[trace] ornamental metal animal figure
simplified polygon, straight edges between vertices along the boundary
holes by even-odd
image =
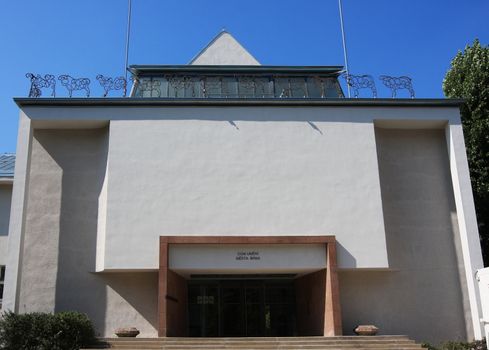
[[[127,82],[125,78],[121,76],[114,79],[110,77],[106,77],[100,74],[95,77],[103,88],[104,89],[104,93],[103,97],[107,96],[110,90],[123,90],[123,97],[126,97],[127,89]]]
[[[31,83],[29,93],[29,97],[33,98],[37,98],[42,95],[41,88],[51,88],[51,96],[55,97],[55,91],[56,81],[54,75],[46,74],[43,79],[40,74],[35,75],[31,73],[26,73],[26,77],[30,79]]]
[[[383,84],[391,90],[392,94],[392,98],[395,98],[397,94],[397,90],[404,89],[408,90],[411,98],[415,98],[415,92],[412,85],[412,78],[405,76],[396,77],[381,75],[378,79],[382,80]]]
[[[58,77],[58,80],[60,80],[62,85],[65,86],[69,93],[69,97],[73,97],[72,96],[73,91],[81,90],[85,90],[86,94],[86,98],[90,96],[90,89],[89,87],[90,83],[90,79],[86,78],[74,78],[68,75],[62,75]]]
[[[352,87],[354,93],[354,97],[357,98],[359,97],[359,90],[365,88],[371,89],[373,98],[377,98],[377,91],[375,83],[373,77],[369,75],[353,75],[344,73],[343,76],[348,86]]]

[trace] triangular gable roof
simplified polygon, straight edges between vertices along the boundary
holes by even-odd
[[[222,30],[219,34],[206,45],[189,63],[191,65],[260,65],[260,63],[226,30]]]

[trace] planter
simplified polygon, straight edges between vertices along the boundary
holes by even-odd
[[[354,331],[357,335],[362,336],[372,336],[376,335],[379,329],[376,326],[372,325],[360,325],[356,327]]]
[[[119,328],[115,330],[115,334],[119,337],[135,337],[140,333],[138,329],[134,327],[129,327],[127,328]]]

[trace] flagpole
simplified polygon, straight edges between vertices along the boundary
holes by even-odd
[[[349,71],[348,60],[346,43],[344,27],[343,15],[342,4],[342,0],[338,0],[339,9],[340,21],[342,37],[343,48],[345,67],[347,78],[349,75]],[[348,83],[348,79],[347,81],[347,87],[348,95],[349,99],[351,97],[350,86]]]
[[[127,82],[128,69],[128,65],[129,45],[130,36],[131,18],[131,11],[132,7],[131,0],[128,0],[128,10],[127,25],[126,40],[125,59],[125,78]]]

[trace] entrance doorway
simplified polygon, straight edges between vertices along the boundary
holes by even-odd
[[[188,284],[188,315],[189,335],[195,337],[237,337],[290,336],[297,335],[296,328],[296,312],[294,283],[292,279],[258,279],[254,280],[224,279],[209,279],[195,280],[191,279]]]
[[[250,336],[254,335],[275,336],[332,336],[341,335],[342,330],[336,261],[336,245],[334,236],[160,236],[160,249],[158,295],[158,337],[209,336]],[[315,258],[305,264],[304,256]],[[274,289],[279,297],[272,297]],[[241,259],[244,253],[250,259]]]

